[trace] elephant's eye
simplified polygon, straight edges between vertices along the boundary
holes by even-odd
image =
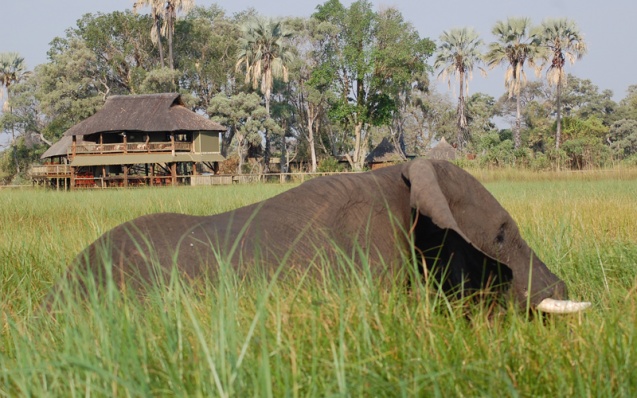
[[[506,222],[504,223],[502,223],[500,227],[496,236],[495,240],[498,245],[502,245],[504,243],[505,237]]]

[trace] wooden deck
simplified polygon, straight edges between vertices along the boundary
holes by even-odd
[[[51,165],[33,166],[32,167],[29,174],[33,177],[52,178],[70,178],[71,173],[71,169],[69,165],[49,164]]]

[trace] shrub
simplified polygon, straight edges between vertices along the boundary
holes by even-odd
[[[345,166],[339,162],[336,158],[332,157],[328,157],[320,160],[317,166],[317,172],[340,172],[345,171]]]

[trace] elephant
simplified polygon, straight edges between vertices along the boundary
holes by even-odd
[[[580,312],[591,303],[568,301],[566,284],[552,273],[522,238],[514,220],[481,183],[467,172],[447,161],[420,159],[367,172],[318,177],[264,201],[221,214],[198,216],[169,213],[149,214],[119,225],[101,236],[76,257],[63,279],[77,281],[77,275],[89,272],[100,286],[109,276],[119,288],[130,284],[134,289],[174,271],[188,280],[215,276],[222,261],[227,261],[238,274],[249,275],[259,268],[274,275],[278,272],[308,272],[319,262],[336,265],[338,256],[347,255],[355,265],[353,272],[365,266],[374,277],[385,279],[404,275],[411,258],[417,257],[419,275],[435,275],[448,292],[470,292],[496,285],[522,308],[552,313]]]

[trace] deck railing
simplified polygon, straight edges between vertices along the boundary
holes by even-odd
[[[175,142],[173,148],[173,144],[169,142],[154,142],[152,143],[127,143],[97,144],[87,143],[77,144],[75,150],[75,154],[98,154],[121,153],[143,153],[172,152],[173,149],[180,152],[190,152],[192,149],[192,143],[188,142]],[[71,146],[69,149],[69,155],[73,151]]]
[[[30,172],[30,176],[47,176],[51,177],[60,176],[66,176],[70,175],[71,171],[69,165],[62,165],[56,164],[54,165],[50,165],[32,166]]]

